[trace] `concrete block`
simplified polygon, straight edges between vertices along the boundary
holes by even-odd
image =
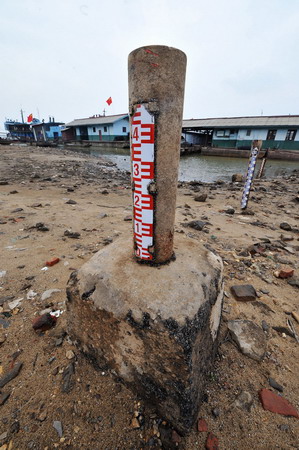
[[[223,294],[222,277],[222,262],[219,257],[203,248],[191,239],[180,236],[176,239],[176,260],[166,265],[152,267],[147,264],[138,264],[132,254],[131,243],[129,239],[125,241],[119,240],[98,252],[78,271],[71,275],[67,288],[68,332],[84,353],[103,369],[109,369],[137,394],[155,406],[158,413],[169,421],[182,433],[187,432],[195,421],[205,389],[205,385],[217,348],[217,337],[220,320]]]

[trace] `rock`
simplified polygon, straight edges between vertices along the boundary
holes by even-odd
[[[53,421],[53,426],[57,432],[59,437],[61,438],[63,435],[62,423],[59,421]]]
[[[40,203],[35,203],[31,205],[31,207],[36,208],[42,207],[42,204]]]
[[[212,433],[209,433],[207,439],[205,446],[206,449],[209,450],[218,450],[219,448],[219,441],[217,437]]]
[[[39,231],[44,232],[49,231],[49,228],[43,223],[37,223],[35,226],[35,228]]]
[[[243,391],[236,399],[234,402],[234,406],[247,411],[250,412],[253,402],[253,398],[251,394],[249,392],[245,391]]]
[[[32,326],[35,331],[44,331],[48,330],[56,325],[57,318],[49,313],[46,313],[34,319]]]
[[[199,231],[202,231],[206,224],[207,223],[199,220],[194,220],[192,221],[191,221],[186,224],[182,224],[182,225],[187,226]]]
[[[17,208],[13,210],[12,209],[11,213],[15,213],[23,211],[23,208]]]
[[[281,234],[280,237],[282,241],[287,241],[285,242],[289,241],[293,241],[294,239],[295,238],[291,235],[289,235]]]
[[[106,189],[104,189],[101,193],[101,194],[106,195],[110,194],[108,193],[110,192]]]
[[[71,230],[67,230],[64,232],[64,236],[66,236],[70,238],[77,239],[79,239],[81,235],[80,234],[79,232],[72,232]]]
[[[61,292],[61,290],[59,289],[51,289],[44,291],[42,295],[41,296],[41,300],[43,301],[49,299],[53,294],[57,292]]]
[[[78,203],[74,200],[69,199],[69,200],[64,203],[69,204],[74,205]]]
[[[67,359],[71,360],[72,359],[76,356],[75,355],[73,351],[72,350],[68,350],[66,353],[66,355]]]
[[[262,323],[261,323],[263,331],[268,332],[269,330],[269,324],[264,320],[262,320]]]
[[[294,287],[295,287],[299,288],[299,277],[295,277],[295,278],[288,280],[288,284]]]
[[[239,347],[242,353],[247,356],[257,361],[262,360],[266,351],[266,338],[262,329],[257,325],[253,322],[248,320],[229,320],[228,323],[228,329],[230,330],[232,337]]]
[[[272,378],[270,376],[268,380],[270,385],[270,386],[279,391],[279,392],[283,392],[283,387]]]
[[[10,395],[10,393],[8,393],[2,392],[4,393],[0,393],[0,406],[2,406],[8,399]]]
[[[286,399],[278,395],[267,389],[264,388],[259,391],[259,397],[264,409],[275,413],[287,416],[292,416],[299,419],[299,413],[291,403]]]
[[[47,417],[47,411],[43,411],[37,416],[37,420],[41,422],[43,422]]]
[[[98,216],[98,218],[102,219],[107,217],[109,216],[105,213],[100,213]]]
[[[8,303],[8,306],[10,310],[12,310],[16,308],[21,305],[21,304],[23,300],[23,298],[19,298],[13,301]]]
[[[282,424],[277,427],[282,431],[286,431],[286,432],[290,430],[290,426],[286,424]]]
[[[255,299],[257,295],[255,288],[251,285],[235,285],[230,288],[232,293],[238,302],[239,301],[250,301],[255,300]]]
[[[132,215],[129,215],[125,216],[123,220],[126,221],[132,221]]]
[[[208,427],[207,422],[203,419],[199,419],[197,425],[197,430],[200,432],[206,432],[208,431]]]
[[[3,387],[18,375],[23,365],[23,363],[21,362],[15,364],[12,370],[11,370],[5,375],[1,378],[0,379],[0,389]]]
[[[131,424],[130,424],[133,429],[138,429],[140,428],[140,424],[137,418],[135,417],[131,420]]]
[[[280,225],[280,228],[286,231],[291,231],[292,229],[291,225],[290,224],[286,222],[282,222]]]
[[[299,314],[297,312],[293,311],[291,314],[293,318],[297,321],[298,324],[299,322]]]
[[[18,433],[20,429],[20,424],[18,420],[16,420],[11,424],[10,428],[10,432],[11,434]]]
[[[290,267],[286,266],[282,268],[278,271],[278,278],[287,279],[285,278],[290,278],[292,277],[294,273],[294,269],[293,269]]]
[[[224,213],[231,215],[233,215],[235,213],[235,209],[231,207],[229,207],[223,211],[226,212]]]
[[[0,331],[0,346],[5,342],[7,337],[6,336],[3,332]]]
[[[70,393],[74,386],[74,378],[73,376],[75,372],[75,367],[74,362],[71,362],[64,370],[62,375],[62,379],[63,381],[61,387],[61,391],[64,393]],[[57,374],[58,368],[55,368],[53,372],[52,371],[53,376]],[[55,370],[56,373],[54,373]]]
[[[232,182],[243,182],[243,175],[239,173],[235,173],[237,174],[233,174],[232,177]]]
[[[202,193],[194,197],[194,200],[198,202],[205,202],[207,198],[207,194],[206,193]]]
[[[213,408],[211,412],[212,412],[212,415],[216,418],[220,416],[220,410],[217,408]]]

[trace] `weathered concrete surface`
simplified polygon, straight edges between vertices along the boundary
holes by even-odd
[[[131,118],[134,113],[137,105],[142,103],[155,118],[155,175],[156,191],[154,203],[155,214],[154,235],[154,262],[161,263],[168,261],[173,256],[173,241],[177,186],[181,136],[186,66],[187,58],[183,52],[175,48],[156,45],[138,48],[130,53],[128,60],[129,92],[129,107]]]
[[[130,242],[119,240],[99,252],[77,272],[73,273],[69,281],[67,292],[68,298],[69,333],[86,355],[102,368],[109,368],[138,394],[153,404],[159,413],[166,418],[179,430],[183,433],[189,430],[196,418],[205,386],[206,377],[211,367],[217,347],[217,335],[220,319],[223,293],[222,288],[222,264],[221,259],[205,249],[200,248],[196,242],[180,236],[176,241],[176,253],[177,259],[169,264],[158,267],[137,264],[130,252]]]

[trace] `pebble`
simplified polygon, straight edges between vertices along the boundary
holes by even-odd
[[[230,288],[232,293],[238,302],[239,301],[251,301],[256,299],[257,294],[255,288],[251,285],[235,285]]]
[[[207,432],[208,430],[208,425],[206,421],[204,421],[206,420],[201,418],[201,419],[198,420],[197,426],[197,430],[200,432]]]
[[[270,386],[279,391],[279,392],[283,392],[283,386],[282,386],[273,379],[274,378],[269,377],[268,381],[269,381]]]
[[[211,412],[212,412],[212,415],[216,418],[220,416],[220,410],[217,408],[213,408]]]
[[[286,222],[282,222],[280,225],[280,228],[286,231],[291,231],[292,229],[291,225],[290,224]]]
[[[268,323],[264,320],[263,319],[261,323],[263,331],[267,332],[269,331],[269,327]]]
[[[44,291],[42,295],[41,296],[41,300],[43,301],[49,299],[54,293],[61,292],[61,290],[59,289],[50,289],[45,291]]]
[[[62,423],[59,421],[53,421],[53,426],[57,432],[60,438],[64,435],[63,434]]]
[[[236,399],[234,402],[234,406],[247,411],[250,412],[253,402],[253,398],[251,394],[249,392],[245,391],[243,391]]]
[[[79,239],[81,235],[80,234],[79,232],[73,232],[69,230],[67,230],[64,232],[64,236],[66,236],[70,238],[77,239]]]
[[[265,335],[262,329],[257,325],[253,322],[248,320],[229,320],[228,323],[228,329],[229,329],[233,339],[237,344],[243,354],[257,361],[262,360],[265,354],[267,345]]]
[[[194,197],[194,200],[198,202],[205,202],[207,198],[207,194],[206,193],[202,193]]]
[[[74,205],[78,203],[74,200],[70,199],[64,203]]]
[[[67,359],[71,360],[72,359],[75,357],[75,354],[72,350],[68,350],[66,353],[66,355]]]
[[[191,221],[186,224],[181,224],[184,226],[188,225],[187,226],[199,231],[202,231],[206,224],[207,223],[199,220],[194,220],[192,221]]]

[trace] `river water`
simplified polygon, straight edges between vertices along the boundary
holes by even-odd
[[[245,175],[247,173],[248,159],[244,158],[205,156],[198,154],[182,155],[180,160],[179,181],[192,181],[213,182],[219,180],[229,181],[234,173],[241,173]],[[94,156],[103,157],[116,164],[119,169],[130,171],[130,154],[128,149],[107,149],[103,148],[98,151],[90,150],[89,153]],[[289,174],[295,169],[299,169],[299,161],[284,161],[268,160],[265,167],[265,174],[266,178],[275,178],[284,174]],[[257,173],[261,160],[258,160],[255,173]]]

